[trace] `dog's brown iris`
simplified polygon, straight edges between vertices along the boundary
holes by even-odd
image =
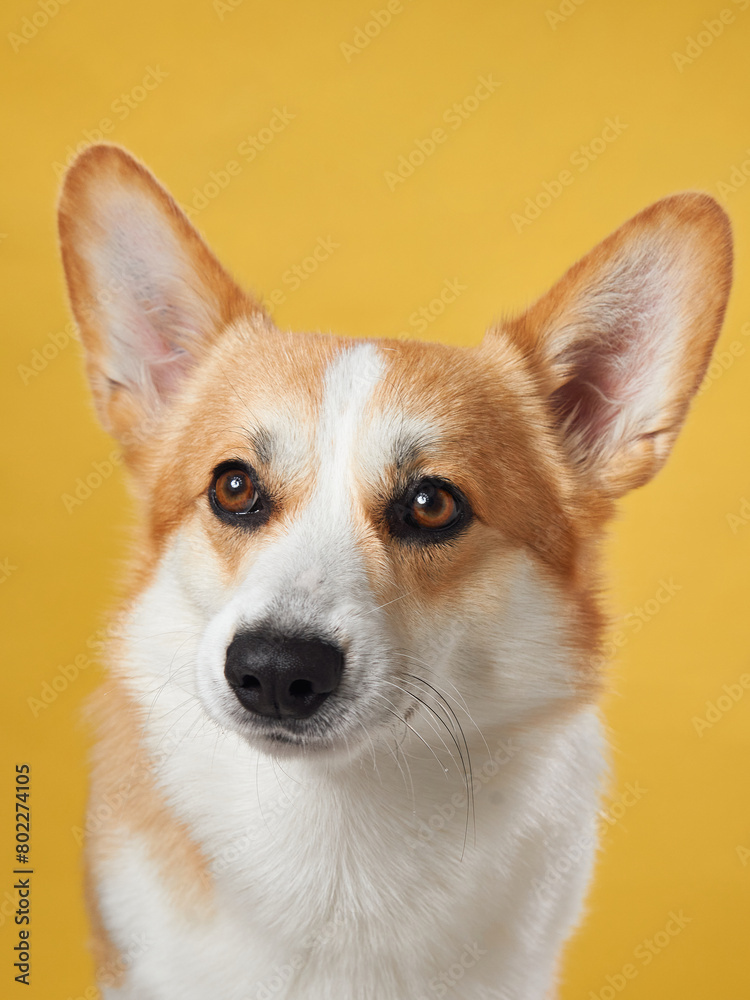
[[[417,525],[424,528],[435,529],[446,527],[454,521],[458,513],[458,506],[454,497],[446,490],[434,484],[426,484],[421,487],[412,502],[411,511],[412,516]]]
[[[229,469],[220,474],[216,479],[214,490],[217,503],[226,512],[236,514],[249,513],[257,503],[258,495],[255,487],[249,475],[243,469]]]

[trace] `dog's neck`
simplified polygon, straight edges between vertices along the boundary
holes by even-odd
[[[513,996],[537,996],[529,984],[550,982],[552,962],[582,895],[594,853],[594,829],[603,756],[599,723],[590,707],[515,727],[474,727],[462,718],[462,732],[441,727],[420,731],[417,712],[402,729],[348,754],[281,760],[261,753],[240,737],[218,729],[190,688],[190,629],[174,634],[163,621],[133,628],[119,655],[127,662],[127,687],[141,721],[141,750],[160,795],[204,860],[215,908],[231,941],[238,927],[259,957],[258,981],[277,958],[280,967],[300,962],[300,989],[313,1000],[350,995],[347,984],[361,980],[375,985],[367,996],[420,997],[427,982],[453,962],[478,962],[462,981],[462,998],[487,996],[469,989],[469,976],[477,972],[478,983],[499,982],[509,969],[518,968],[525,986]],[[138,853],[132,878],[160,881],[158,860]],[[158,942],[164,933],[156,923],[147,932]],[[230,950],[220,958],[230,966],[237,956]],[[531,939],[537,952],[526,955]]]

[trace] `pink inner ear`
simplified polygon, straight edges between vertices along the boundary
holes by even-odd
[[[165,220],[160,207],[137,193],[119,191],[101,203],[100,241],[94,244],[90,254],[104,315],[102,323],[110,342],[108,374],[111,380],[126,386],[132,391],[162,398],[173,395],[193,360],[190,352],[213,325],[209,307],[204,300],[191,261],[185,259],[179,240]]]
[[[161,398],[168,398],[174,394],[192,364],[192,359],[188,352],[180,348],[175,347],[171,352],[165,353],[162,357],[151,363],[150,368],[151,381],[156,391]]]
[[[593,352],[584,358],[578,359],[575,365],[575,375],[551,395],[551,403],[557,424],[564,429],[565,435],[574,438],[578,446],[588,451],[596,448],[619,411],[619,401],[616,394],[617,384],[609,378],[606,362]]]
[[[123,309],[118,322],[112,322],[112,344],[117,381],[148,394],[154,393],[163,400],[174,394],[180,382],[193,363],[193,359],[189,352],[175,342],[174,335],[180,331],[176,311],[168,304],[142,298],[127,304],[119,303]]]
[[[155,208],[147,203],[134,205],[126,197],[123,202],[110,205],[105,228],[106,235],[96,262],[100,287],[112,290],[102,297],[106,316],[105,327],[110,334],[112,378],[134,391],[163,399],[173,395],[193,361],[189,350],[200,341],[201,332],[208,326],[205,304],[192,284],[190,266],[183,258],[181,248]]]
[[[635,435],[648,432],[647,427],[658,412],[659,398],[664,385],[665,366],[675,345],[670,342],[670,308],[674,307],[669,297],[650,287],[641,275],[628,275],[618,293],[595,296],[585,323],[588,332],[557,359],[556,366],[571,373],[571,377],[551,395],[551,403],[556,420],[581,457],[616,450],[622,436],[630,431]]]

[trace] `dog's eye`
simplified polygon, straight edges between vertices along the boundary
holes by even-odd
[[[260,509],[260,498],[257,490],[248,472],[240,467],[220,468],[215,472],[210,494],[214,506],[224,513],[235,515],[247,515]]]
[[[426,480],[418,487],[418,491],[412,501],[409,513],[416,524],[421,528],[434,530],[447,528],[455,522],[459,514],[459,507],[456,499],[448,490]]]
[[[460,490],[447,481],[436,478],[424,478],[404,493],[401,498],[393,502],[386,515],[392,534],[400,538],[434,542],[444,541],[452,537],[468,523],[471,517],[470,507]]]

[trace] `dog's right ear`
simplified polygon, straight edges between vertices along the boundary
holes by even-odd
[[[226,325],[239,316],[261,311],[220,265],[176,203],[144,166],[118,146],[102,144],[89,147],[72,165],[65,178],[59,206],[59,227],[63,261],[72,308],[86,351],[88,372],[97,409],[104,426],[126,443],[134,444],[147,434],[163,406],[176,391],[182,378]]]

